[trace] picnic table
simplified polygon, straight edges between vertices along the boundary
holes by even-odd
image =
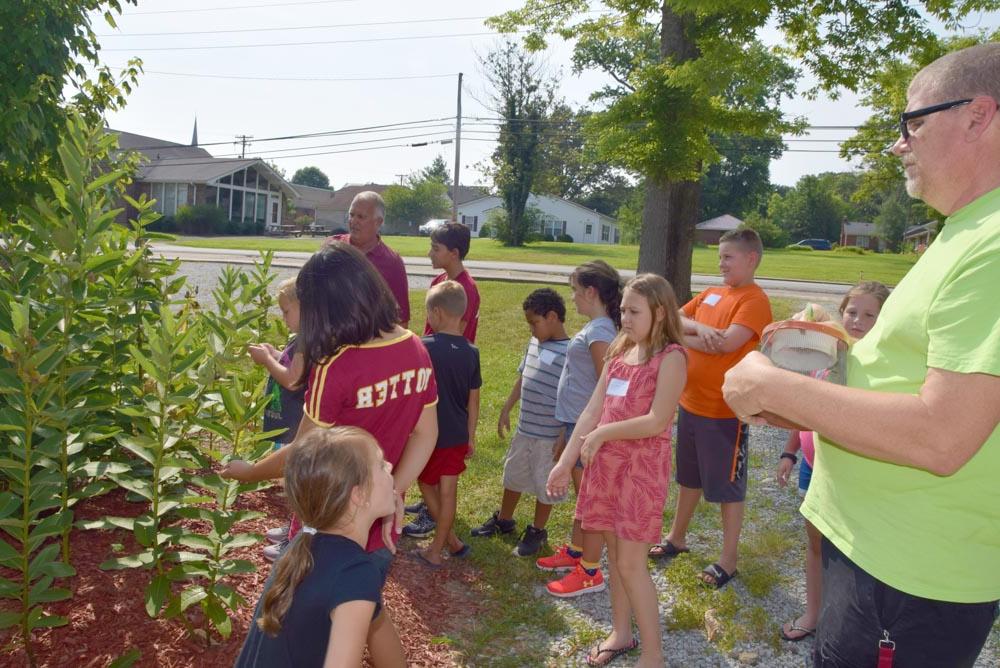
[[[283,225],[269,227],[267,230],[267,234],[274,236],[290,236],[301,237],[302,233],[302,227],[296,225],[281,224]]]

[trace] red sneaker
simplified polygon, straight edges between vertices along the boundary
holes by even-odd
[[[554,596],[562,598],[569,598],[579,596],[584,594],[603,591],[606,587],[602,572],[599,568],[594,575],[590,575],[578,563],[576,568],[561,579],[546,584],[547,591]]]
[[[569,545],[563,545],[552,555],[547,557],[543,557],[536,560],[536,566],[540,569],[544,571],[564,572],[573,570],[580,560],[580,557],[574,557],[569,554]]]

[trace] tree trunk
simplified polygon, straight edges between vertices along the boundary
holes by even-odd
[[[657,181],[647,178],[640,243],[638,271],[661,274],[670,282],[681,304],[690,299],[693,242],[701,186],[699,182],[689,181]]]
[[[699,181],[674,181],[668,175],[664,178],[647,178],[638,267],[639,272],[654,272],[662,275],[670,282],[682,304],[690,298],[691,268],[694,233],[701,189]],[[700,54],[692,38],[693,16],[676,14],[664,2],[661,8],[660,56],[662,60],[678,64],[697,58]]]

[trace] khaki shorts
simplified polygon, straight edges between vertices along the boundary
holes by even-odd
[[[505,458],[503,477],[504,488],[516,492],[534,495],[540,503],[551,505],[565,500],[566,496],[558,497],[550,497],[546,492],[546,484],[549,474],[555,463],[553,459],[553,450],[556,442],[555,438],[549,439],[535,438],[515,432]]]

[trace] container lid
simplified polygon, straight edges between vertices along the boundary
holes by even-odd
[[[797,320],[782,320],[770,324],[764,328],[762,335],[762,342],[768,342],[773,335],[777,331],[789,329],[815,331],[823,333],[836,338],[845,344],[849,344],[853,342],[852,338],[837,324],[830,322],[817,322]]]

